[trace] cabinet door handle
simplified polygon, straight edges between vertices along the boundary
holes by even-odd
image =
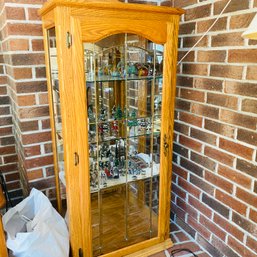
[[[169,155],[168,154],[169,148],[169,144],[167,142],[168,139],[166,133],[163,138],[164,153],[165,156]]]
[[[74,165],[77,166],[78,166],[79,162],[79,156],[77,152],[75,152],[74,155]]]
[[[82,248],[79,248],[79,257],[83,257],[83,252]]]

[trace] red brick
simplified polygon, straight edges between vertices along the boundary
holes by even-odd
[[[48,104],[48,93],[43,93],[45,94],[39,94],[39,104]]]
[[[187,147],[194,150],[198,152],[201,152],[202,146],[202,144],[201,143],[194,140],[188,137],[187,137],[180,135],[179,138],[179,143],[186,147]]]
[[[28,53],[24,54],[15,54],[11,55],[11,64],[15,65],[13,66],[24,65],[24,66],[31,65],[40,65],[45,63],[44,56],[43,54],[39,53]]]
[[[244,96],[257,97],[257,84],[255,83],[247,83],[231,81],[225,81],[225,93],[241,95]]]
[[[180,120],[182,121],[198,127],[202,127],[203,118],[201,117],[196,116],[188,113],[182,112],[180,112],[179,117]]]
[[[190,34],[194,33],[196,24],[195,22],[189,22],[191,23],[181,24],[180,23],[179,31],[180,35],[189,34]]]
[[[49,116],[49,107],[47,106],[42,106],[38,107],[24,108],[19,110],[19,116],[21,119],[30,118],[38,117]]]
[[[38,125],[38,121],[36,120],[34,121],[29,121],[21,122],[20,120],[19,125],[19,126],[22,132],[30,131],[34,131],[39,129]]]
[[[257,55],[257,49],[239,49],[235,50],[229,50],[228,53],[228,62],[233,63],[256,63]]]
[[[178,0],[174,0],[174,6],[180,8],[189,6],[197,3],[197,0],[182,0],[184,1]]]
[[[12,174],[7,174],[5,175],[5,179],[7,183],[10,182],[15,181],[20,179],[19,173],[10,173]]]
[[[38,9],[36,8],[28,8],[28,16],[29,20],[34,20],[38,21],[36,20],[41,20],[41,18],[38,14]]]
[[[35,68],[36,74],[36,78],[45,78],[46,76],[46,71],[45,67],[37,67]]]
[[[217,139],[216,135],[215,135],[205,132],[204,131],[193,128],[191,128],[191,131],[190,136],[199,140],[207,143],[212,145],[216,145],[216,141]]]
[[[221,229],[214,223],[213,222],[202,215],[200,215],[200,223],[210,231],[212,231],[210,232],[216,235],[216,236],[224,241],[225,241],[226,233],[226,232]]]
[[[215,223],[221,227],[227,232],[232,235],[236,238],[241,241],[243,241],[244,235],[244,233],[235,226],[233,225],[227,220],[215,213],[214,215],[214,219],[213,219]]]
[[[25,20],[25,12],[24,8],[9,7],[5,7],[6,15],[6,19],[9,20]]]
[[[211,159],[206,156],[203,156],[194,152],[191,152],[191,160],[200,165],[201,165],[206,168],[212,171],[214,171],[216,167],[216,162],[212,161]]]
[[[42,36],[42,25],[38,24],[23,24],[19,23],[11,24],[13,23],[8,23],[7,25],[8,35],[29,35],[38,36]]]
[[[220,151],[216,149],[206,146],[205,149],[204,153],[209,157],[216,160],[221,163],[231,166],[233,166],[233,162],[235,158],[235,157],[232,156],[226,153]]]
[[[15,154],[16,155],[12,155],[4,156],[3,160],[4,158],[4,162],[5,164],[12,163],[16,163],[17,161],[17,155]]]
[[[43,51],[44,49],[44,45],[43,40],[37,39],[33,39],[32,42],[32,50],[35,51]]]
[[[179,50],[178,54],[178,58],[179,62],[183,57],[183,61],[186,62],[193,62],[195,59],[195,53],[196,52],[192,51],[191,52],[187,54],[187,53],[187,51],[185,51]],[[185,54],[186,54],[188,55],[186,57]]]
[[[238,108],[238,99],[237,97],[229,96],[223,94],[207,93],[207,103],[218,106],[225,107],[231,109],[237,110]]]
[[[174,126],[174,130],[185,135],[189,135],[189,126],[188,126],[184,124],[178,123],[180,122],[175,122]]]
[[[22,135],[22,141],[23,145],[34,144],[32,143],[46,142],[51,140],[51,133],[49,132],[43,132],[39,133],[35,133],[26,135]]]
[[[196,196],[194,197],[198,198],[200,197],[200,193],[201,193],[199,189],[191,183],[186,180],[181,178],[180,176],[178,179],[178,185],[181,187],[187,192],[191,195]],[[207,216],[207,213],[206,214]]]
[[[256,257],[256,254],[255,254],[247,249],[248,248],[244,247],[244,244],[240,243],[236,240],[233,238],[229,236],[228,239],[228,245],[233,249],[241,255],[239,256],[250,257]]]
[[[32,72],[31,68],[13,68],[13,78],[18,80],[19,79],[28,79],[32,78]]]
[[[173,173],[174,173],[180,177],[185,178],[183,179],[187,179],[188,174],[189,173],[180,167],[174,164],[173,165],[173,170],[172,168]]]
[[[216,91],[221,92],[223,87],[223,82],[222,80],[218,80],[210,78],[194,78],[193,87],[195,88],[208,90],[212,91]]]
[[[28,106],[35,105],[36,103],[35,95],[21,95],[23,96],[18,96],[17,99],[17,104],[20,106]]]
[[[257,170],[257,166],[251,163],[244,160],[242,160],[238,158],[237,161],[237,163],[236,168],[241,171],[242,171],[247,174],[255,178],[256,178]]]
[[[256,253],[257,253],[257,240],[252,238],[248,236],[247,238],[247,242],[246,245],[252,250]]]
[[[45,166],[53,164],[53,156],[41,156],[39,157],[27,160],[25,160],[24,164],[26,169],[29,169],[38,167]]]
[[[203,168],[184,158],[181,158],[180,163],[181,166],[189,171],[190,171],[195,174],[196,174],[201,177],[203,176]]]
[[[256,208],[257,208],[257,195],[253,193],[250,193],[238,187],[237,186],[236,196],[243,201]]]
[[[7,155],[12,154],[16,152],[15,147],[16,146],[7,146],[3,147],[0,147],[0,155]]]
[[[194,46],[196,43],[200,38],[200,36],[193,36],[191,37],[184,37],[183,40],[183,48],[188,48]],[[208,44],[208,38],[206,35],[198,44],[197,46],[200,47],[206,47]],[[199,25],[199,21],[197,24]]]
[[[43,170],[41,169],[37,169],[39,170],[28,171],[27,174],[28,180],[31,181],[37,179],[43,178]]]
[[[243,33],[239,32],[235,32],[231,33],[227,33],[215,35],[214,34],[211,38],[211,46],[214,47],[232,46],[243,46],[244,44],[244,40],[241,35]]]
[[[183,74],[200,75],[207,76],[208,74],[208,65],[206,64],[197,64],[193,63],[191,64],[183,64]]]
[[[241,1],[236,0],[232,0],[230,4],[229,4],[224,12],[225,13],[233,12],[241,10],[248,9],[249,7],[249,1],[247,0],[239,0]],[[223,9],[227,3],[229,1],[227,0],[221,0],[223,1],[218,1],[214,3],[214,13],[215,15],[220,13]]]
[[[29,49],[29,40],[25,39],[10,39],[8,42],[8,47],[9,49],[7,50],[12,51],[28,51]]]
[[[249,80],[257,80],[257,66],[248,66],[247,69],[247,74],[246,78]]]
[[[203,116],[211,118],[218,119],[219,115],[219,109],[215,107],[209,106],[208,106],[201,104],[193,103],[191,109],[192,113],[202,116]]]
[[[187,101],[184,101],[180,99],[176,98],[175,108],[178,110],[190,111],[190,109],[191,103]]]
[[[231,126],[225,124],[219,123],[220,122],[205,119],[204,126],[204,128],[211,131],[224,136],[234,138],[235,128]]]
[[[206,5],[194,7],[194,8],[187,9],[186,13],[185,14],[185,19],[186,21],[190,21],[196,19],[207,17],[210,15],[211,11],[211,4],[206,4]]]
[[[231,208],[235,211],[242,215],[246,216],[247,205],[235,199],[234,196],[226,194],[221,191],[217,189],[215,195],[216,199],[220,201]]]
[[[257,145],[257,133],[255,132],[250,131],[241,129],[238,129],[237,138],[237,139],[241,141],[252,145],[255,146]]]
[[[257,119],[256,117],[254,117],[242,114],[239,113],[226,110],[221,110],[220,117],[221,120],[228,123],[240,126],[254,130],[256,129]]]
[[[226,51],[224,50],[211,50],[213,51],[207,50],[209,51],[198,51],[197,58],[198,62],[225,62],[226,56]]]
[[[206,230],[205,226],[204,226],[199,223],[193,218],[190,217],[192,216],[188,216],[188,225],[189,225],[195,229],[200,234],[206,239],[208,240],[210,239],[210,235],[211,235],[210,231]]]
[[[213,195],[214,193],[214,187],[201,178],[198,177],[191,174],[190,175],[190,182],[194,185],[196,186],[210,195]]]
[[[242,104],[242,111],[253,113],[257,114],[257,100],[249,99],[243,99]]]
[[[247,189],[249,189],[251,188],[251,184],[252,180],[247,176],[229,168],[221,165],[219,165],[218,170],[218,174],[219,174],[224,177],[237,184],[242,186]]]
[[[236,79],[241,79],[242,77],[243,67],[239,66],[223,65],[211,65],[210,74],[210,76],[219,77],[229,78]]]
[[[205,97],[205,93],[201,91],[188,89],[181,89],[180,92],[180,97],[185,99],[192,100],[200,102],[204,102]]]
[[[254,209],[250,209],[250,211],[249,218],[254,222],[257,224],[257,211],[253,210]]]
[[[249,160],[252,160],[253,153],[253,149],[242,145],[238,143],[233,142],[222,138],[220,138],[219,145],[220,148],[225,150],[229,152],[242,157]]]
[[[50,125],[50,121],[48,118],[47,120],[43,120],[41,121],[42,123],[42,129],[47,129],[51,128]]]
[[[211,209],[207,207],[203,204],[201,202],[199,199],[195,199],[195,198],[189,195],[188,203],[194,207],[195,209],[199,211],[203,214],[209,218],[213,217],[212,216],[212,211]]]
[[[24,147],[24,153],[25,157],[28,157],[40,155],[41,153],[40,145],[36,145],[34,146]]]
[[[1,128],[0,126],[0,132],[1,136],[5,136],[13,134],[12,133],[12,127],[5,127]]]
[[[206,170],[205,172],[205,176],[204,176],[207,181],[212,184],[222,189],[231,194],[232,194],[233,190],[233,184],[225,180],[216,174],[212,172],[210,172]]]
[[[182,209],[185,213],[190,213],[190,216],[196,219],[197,217],[197,211],[189,205],[186,202],[179,198],[177,198],[177,206]]]
[[[203,33],[207,31],[213,23],[214,23],[215,19],[203,19],[205,20],[199,21],[197,23],[197,33]],[[221,31],[226,30],[227,22],[227,17],[221,17],[211,29],[210,31]]]
[[[230,29],[237,29],[248,28],[255,14],[256,13],[246,13],[248,14],[243,14],[235,15],[231,16],[230,21]]]

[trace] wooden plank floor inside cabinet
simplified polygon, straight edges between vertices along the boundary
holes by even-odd
[[[133,244],[141,242],[157,236],[158,230],[157,228],[158,224],[158,216],[152,211],[151,213],[149,206],[149,201],[147,201],[147,194],[143,194],[141,190],[137,190],[130,185],[126,194],[126,186],[119,186],[118,188],[102,190],[101,194],[97,193],[92,194],[91,198],[92,210],[93,247],[94,256],[97,256],[111,252]]]

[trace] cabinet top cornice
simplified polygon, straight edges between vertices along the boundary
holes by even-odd
[[[135,11],[149,12],[156,13],[160,13],[172,15],[180,15],[184,14],[185,11],[182,9],[169,7],[140,4],[130,4],[120,2],[117,0],[48,0],[39,11],[39,13],[42,17],[44,15],[53,9],[58,6],[62,6],[80,8],[89,8],[106,9],[110,9],[120,11],[118,10]]]

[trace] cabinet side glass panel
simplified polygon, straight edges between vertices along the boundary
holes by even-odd
[[[92,215],[93,249],[94,256],[105,254],[133,244],[158,236],[158,200],[160,156],[161,99],[162,77],[162,69],[163,47],[155,44],[146,39],[134,34],[117,34],[108,37],[94,44],[84,43],[85,61],[85,72],[87,95],[88,128],[90,156],[90,182]]]
[[[48,29],[48,35],[49,57],[49,61],[51,81],[52,101],[52,113],[51,115],[53,119],[54,123],[54,127],[55,135],[54,137],[56,148],[52,150],[56,151],[57,167],[55,167],[57,170],[56,174],[58,174],[59,183],[57,183],[60,191],[60,200],[62,204],[63,208],[63,214],[65,213],[66,207],[66,197],[65,188],[66,184],[65,180],[64,159],[62,129],[61,109],[60,102],[60,94],[59,89],[58,70],[57,58],[56,43],[56,37],[55,28]]]

